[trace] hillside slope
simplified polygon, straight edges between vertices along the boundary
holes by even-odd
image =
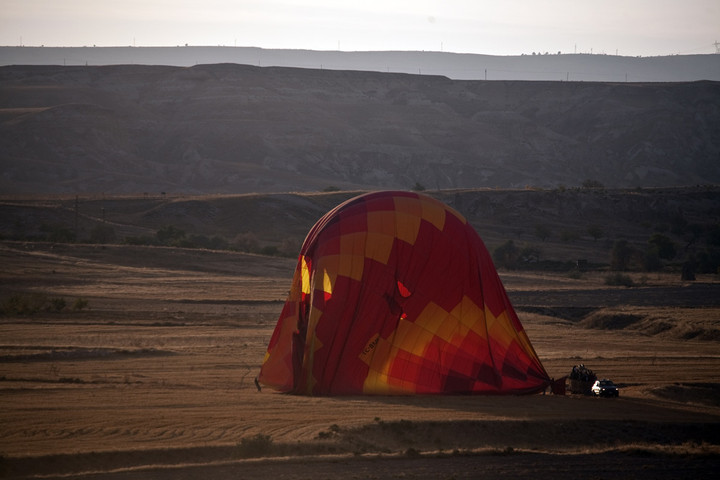
[[[187,68],[148,66],[68,67],[0,67],[0,191],[7,193],[138,193],[143,192],[230,193],[322,190],[331,186],[347,189],[409,188],[418,183],[433,189],[492,187],[538,187],[575,186],[590,178],[609,187],[664,186],[720,183],[720,82],[706,82],[665,84],[489,81],[454,81],[444,77],[382,73],[273,68],[220,64]]]
[[[615,240],[626,240],[640,251],[646,250],[650,236],[660,231],[676,245],[678,263],[691,253],[700,255],[709,246],[716,252],[718,244],[718,219],[720,215],[720,190],[716,187],[627,190],[574,189],[570,190],[453,190],[427,193],[462,213],[477,231],[491,251],[511,239],[518,248],[531,247],[539,260],[570,262],[583,258],[592,263],[608,264]],[[272,246],[291,258],[295,257],[305,236],[316,221],[334,207],[362,192],[345,191],[327,193],[260,194],[188,196],[149,196],[21,197],[0,199],[0,239],[13,240],[42,239],[60,241],[58,235],[75,236],[79,242],[121,243],[130,238],[153,238],[159,230],[170,226],[185,233],[189,240],[193,236],[222,237],[232,249],[246,250]],[[110,232],[100,239],[97,233],[109,228]],[[531,258],[525,267],[533,267]]]

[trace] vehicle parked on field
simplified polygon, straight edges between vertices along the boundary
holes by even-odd
[[[618,397],[619,395],[619,391],[616,385],[610,380],[606,379],[596,380],[591,389],[592,394],[595,396]]]

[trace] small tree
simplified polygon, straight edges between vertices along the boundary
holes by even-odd
[[[67,303],[64,298],[60,297],[56,297],[58,298],[54,298],[50,299],[50,309],[55,311],[58,312],[62,311],[67,305]]]
[[[540,240],[544,242],[545,241],[549,238],[551,234],[551,230],[548,226],[539,224],[536,224],[534,228],[535,228],[535,234]]]
[[[612,286],[619,286],[632,287],[635,285],[632,279],[629,275],[616,272],[617,273],[610,274],[605,277],[605,284]]]
[[[260,249],[259,253],[263,255],[274,256],[278,255],[279,253],[279,249],[277,246],[273,245],[266,245]]]
[[[494,262],[498,265],[505,268],[512,269],[516,268],[520,251],[519,249],[512,240],[508,240],[506,243],[495,249],[493,256]]]
[[[520,251],[518,256],[520,260],[524,263],[536,263],[540,261],[541,252],[538,248],[530,246],[526,246]]]
[[[77,298],[73,304],[72,309],[76,311],[79,311],[85,309],[88,305],[88,301],[85,299],[81,298]]]
[[[156,236],[160,244],[170,246],[178,246],[185,238],[185,232],[182,230],[172,225],[161,227],[157,232]]]

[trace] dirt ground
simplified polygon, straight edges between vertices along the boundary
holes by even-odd
[[[0,475],[9,478],[165,479],[200,478],[417,478],[712,478],[720,463],[720,278],[704,276],[689,284],[659,273],[639,280],[637,288],[605,287],[601,274],[500,273],[534,347],[551,377],[560,378],[579,362],[621,385],[619,399],[601,399],[579,395],[364,397],[302,397],[257,390],[254,381],[289,285],[295,261],[244,254],[146,247],[61,245],[0,242],[0,299],[5,309],[12,298],[44,306],[32,314],[6,313],[0,321]],[[60,298],[67,306],[47,312],[47,305],[57,306]]]

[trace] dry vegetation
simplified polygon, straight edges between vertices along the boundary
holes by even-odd
[[[273,474],[291,478],[332,478],[353,472],[354,478],[476,478],[481,471],[527,479],[543,468],[562,478],[593,475],[600,468],[622,469],[629,478],[708,478],[720,463],[720,401],[718,333],[720,329],[720,284],[715,276],[701,277],[691,284],[663,274],[654,274],[639,288],[607,287],[598,273],[573,277],[533,273],[501,274],[538,353],[552,377],[563,377],[575,363],[585,363],[601,376],[613,378],[622,387],[620,400],[578,396],[310,398],[257,391],[253,382],[289,284],[294,260],[237,253],[155,247],[68,245],[4,242],[1,246],[0,298],[32,299],[43,307],[31,315],[5,314],[0,320],[0,409],[2,468],[6,477],[61,476],[68,474],[89,478],[263,478]],[[61,298],[67,303],[59,312],[52,300]],[[87,302],[85,308],[72,308],[78,298]],[[652,331],[654,322],[669,326]],[[654,304],[637,301],[649,296]]]

